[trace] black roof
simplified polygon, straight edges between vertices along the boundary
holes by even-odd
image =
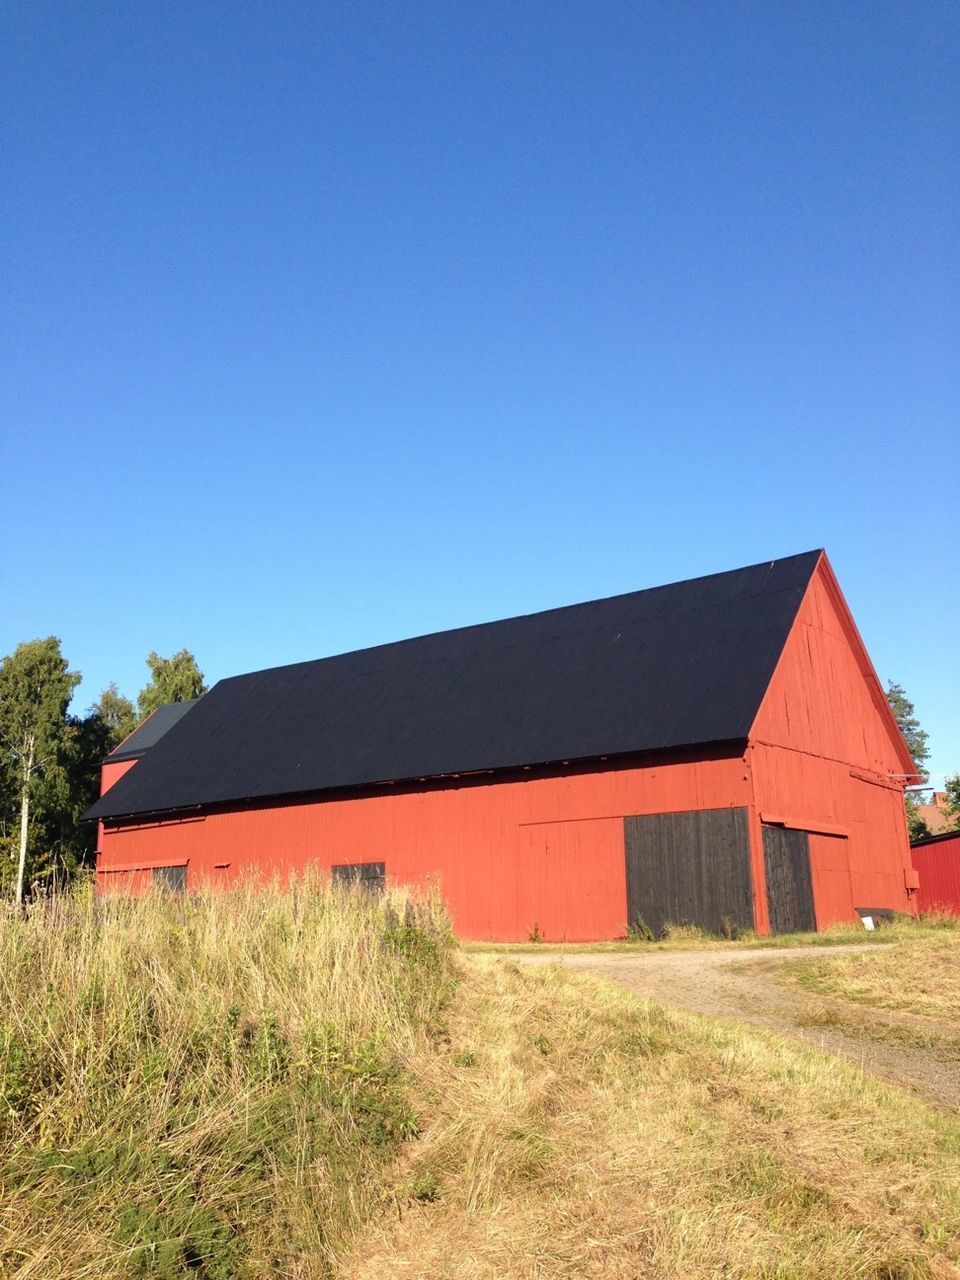
[[[776,561],[602,600],[393,643],[347,654],[223,679],[85,814],[86,818],[113,818],[451,775],[619,756],[746,739],[821,552],[814,551]]]
[[[197,698],[163,705],[157,708],[113,750],[107,758],[113,763],[133,758],[139,758],[150,748],[154,746],[196,703]]]

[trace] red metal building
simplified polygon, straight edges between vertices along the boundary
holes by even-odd
[[[601,940],[622,937],[628,925],[692,922],[716,931],[742,925],[762,932],[817,928],[876,909],[914,912],[916,883],[907,838],[901,791],[914,766],[826,557],[818,551],[678,584],[222,681],[128,764],[136,735],[105,763],[105,794],[86,816],[102,822],[97,872],[102,891],[229,882],[250,871],[274,874],[315,866],[342,878],[439,883],[460,936],[479,939]]]
[[[925,913],[944,912],[960,916],[960,829],[927,837],[913,842],[911,846],[912,861],[919,881],[916,897],[918,910]]]

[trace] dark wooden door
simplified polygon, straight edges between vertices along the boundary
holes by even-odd
[[[638,816],[625,818],[625,842],[628,910],[628,923],[634,927],[644,925],[658,935],[667,924],[693,924],[715,933],[724,933],[731,927],[753,928],[754,922],[746,808],[736,808]]]
[[[765,826],[762,831],[767,888],[767,898],[771,932],[775,934],[816,930],[816,923],[810,865],[808,833],[804,831]]]

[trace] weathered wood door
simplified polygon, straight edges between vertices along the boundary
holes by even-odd
[[[753,928],[752,886],[746,808],[704,810],[631,817],[624,819],[627,885],[628,923],[635,927],[644,925],[658,935],[666,924],[693,924],[719,934],[734,926]]]
[[[804,831],[777,827],[763,826],[763,842],[770,930],[773,934],[817,930],[810,864],[808,833]]]

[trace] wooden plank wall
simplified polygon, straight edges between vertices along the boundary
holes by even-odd
[[[738,807],[751,803],[751,784],[741,756],[717,759],[402,793],[209,814],[192,820],[110,829],[104,832],[98,868],[103,884],[118,887],[127,869],[165,861],[189,863],[189,883],[229,883],[246,874],[283,875],[310,867],[326,872],[335,864],[384,861],[388,881],[436,884],[448,903],[457,933],[464,938],[525,941],[536,927],[547,940],[588,941],[623,937],[627,923],[623,817],[635,814]]]

